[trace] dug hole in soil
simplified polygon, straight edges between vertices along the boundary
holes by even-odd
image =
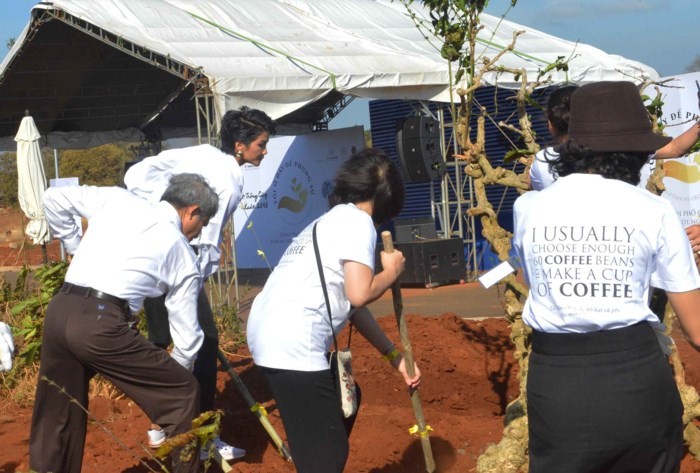
[[[517,366],[513,357],[509,327],[504,319],[464,320],[451,313],[433,319],[409,314],[407,320],[415,357],[423,373],[423,384],[419,391],[426,422],[433,430],[429,436],[438,472],[474,472],[477,458],[490,444],[497,443],[502,437],[504,407],[518,395]],[[354,336],[352,344],[354,372],[363,392],[363,401],[350,442],[350,454],[345,472],[371,472],[375,473],[424,472],[425,468],[419,439],[407,432],[416,422],[407,391],[402,386],[403,381],[361,336]],[[146,462],[157,472],[158,467],[143,451],[149,421],[139,408],[127,399],[115,400],[96,398],[90,401],[90,410],[103,426],[128,447],[128,453],[94,421],[89,422],[83,465],[84,473],[122,472],[139,473],[149,471],[138,460]],[[234,471],[252,473],[293,472],[295,468],[280,457],[261,424],[248,408],[226,372],[219,370],[217,406],[224,411],[222,438],[248,451],[246,457],[233,463]],[[0,472],[28,471],[28,442],[32,410],[11,408],[0,413]],[[266,407],[272,424],[284,440],[285,436],[279,415],[264,379],[253,363],[246,348],[242,347],[235,353],[229,353],[228,358],[256,400]],[[676,333],[688,384],[696,386],[700,375],[699,355]],[[387,315],[378,322],[393,340],[399,339],[395,318]],[[688,473],[700,471],[700,464],[686,453],[681,472]],[[209,471],[221,471],[214,464]]]

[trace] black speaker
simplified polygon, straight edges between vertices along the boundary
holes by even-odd
[[[398,153],[405,181],[410,183],[429,182],[441,176],[443,167],[440,144],[441,139],[439,122],[431,117],[421,116],[411,116],[398,123],[397,130],[397,137]]]
[[[437,238],[437,233],[434,219],[431,217],[420,217],[416,218],[398,218],[394,219],[394,226],[395,242],[398,243]]]
[[[399,285],[432,287],[444,284],[464,281],[466,274],[466,264],[464,252],[464,242],[458,238],[445,239],[422,240],[402,243],[396,243],[395,247],[401,251],[406,259],[404,272],[399,276]],[[377,243],[375,267],[378,273],[382,268],[379,254],[383,247],[382,243]]]

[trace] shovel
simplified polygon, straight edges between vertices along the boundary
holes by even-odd
[[[402,315],[403,305],[399,281],[397,279],[391,287],[393,300],[394,309],[399,330],[401,343],[404,350],[403,355],[407,372],[409,376],[413,377],[415,373],[414,368],[414,359],[406,322]],[[424,417],[420,398],[417,390],[413,389],[409,391],[413,408],[417,422],[417,432],[420,438],[422,448],[427,472],[432,473],[436,471],[436,467],[432,452],[429,436]],[[388,254],[394,251],[392,236],[389,231],[383,231],[381,235],[384,249]]]
[[[278,450],[278,452],[285,460],[290,461],[292,460],[291,454],[286,446],[277,433],[267,417],[267,411],[255,401],[245,385],[235,371],[221,350],[218,351],[217,355],[219,360],[233,380],[236,387],[241,394],[253,413],[255,414],[273,441]]]

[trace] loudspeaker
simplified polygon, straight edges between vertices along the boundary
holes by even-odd
[[[405,181],[413,183],[422,182],[429,182],[441,176],[443,167],[440,145],[441,139],[439,122],[431,117],[421,116],[411,116],[398,123],[397,130],[397,137],[398,153]]]
[[[437,235],[435,223],[433,217],[419,217],[417,218],[398,218],[394,219],[394,226],[395,242],[398,243],[429,239],[436,239]]]
[[[424,240],[402,243],[396,243],[395,247],[403,253],[406,259],[405,269],[399,278],[400,285],[419,285],[427,287],[432,287],[444,284],[463,281],[466,274],[466,263],[464,253],[464,245],[462,240],[458,238],[442,239]],[[383,248],[382,244],[378,242],[375,266],[378,273],[381,269],[381,263],[379,253]]]

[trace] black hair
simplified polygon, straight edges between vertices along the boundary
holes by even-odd
[[[218,210],[219,200],[217,193],[213,190],[204,177],[198,174],[190,173],[173,174],[169,181],[169,185],[161,197],[161,201],[169,202],[174,207],[179,210],[196,204],[206,218],[210,218],[214,216]]]
[[[558,148],[559,158],[550,162],[550,169],[561,177],[574,173],[587,173],[598,174],[605,178],[619,180],[634,185],[640,184],[640,171],[649,158],[649,153],[645,152],[595,152],[583,146],[576,144],[574,140],[570,139]]]
[[[567,85],[555,89],[549,96],[546,108],[546,117],[552,126],[559,135],[564,135],[568,134],[570,111],[570,100],[571,96],[579,87],[575,85]]]
[[[375,224],[382,224],[397,216],[403,207],[405,196],[404,183],[398,168],[386,155],[383,151],[375,148],[367,148],[350,157],[339,169],[334,179],[334,188],[328,199],[331,208],[337,205],[347,203],[373,202],[373,211],[372,218]]]
[[[263,111],[243,106],[238,110],[231,110],[225,113],[222,119],[220,138],[220,149],[224,152],[231,155],[235,154],[234,146],[236,141],[248,145],[264,132],[268,132],[270,136],[276,134],[276,123]]]

